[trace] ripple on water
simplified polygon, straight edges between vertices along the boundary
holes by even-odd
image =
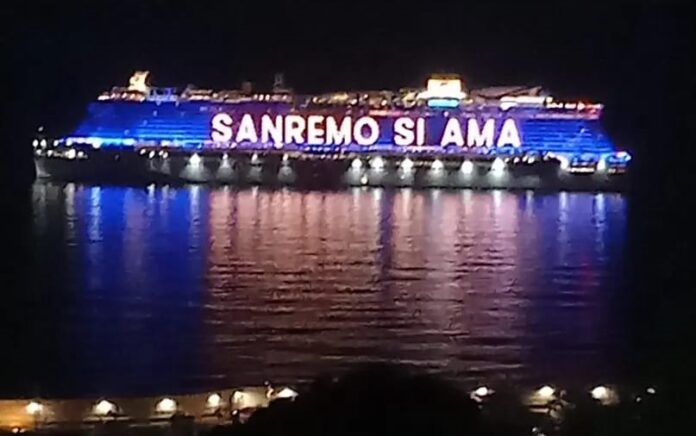
[[[291,382],[310,378],[320,371],[345,368],[357,363],[395,361],[460,379],[490,380],[583,379],[595,375],[593,367],[612,371],[611,349],[618,327],[609,300],[621,279],[619,271],[625,228],[625,198],[608,195],[599,208],[594,194],[536,194],[531,208],[524,193],[474,192],[380,191],[376,197],[370,189],[331,193],[253,190],[152,188],[151,196],[128,188],[79,186],[65,190],[53,185],[35,186],[36,280],[47,293],[38,310],[51,314],[37,336],[52,369],[35,377],[45,391],[77,390],[122,393],[188,390],[272,380]],[[33,308],[17,307],[29,317]]]

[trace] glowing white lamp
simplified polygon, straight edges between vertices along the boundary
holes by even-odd
[[[222,398],[219,394],[215,393],[214,393],[210,395],[209,395],[207,399],[206,403],[209,408],[215,409],[220,407],[222,403]]]
[[[103,415],[101,416],[107,415],[110,413],[115,413],[117,408],[115,404],[107,400],[102,400],[94,405],[93,411],[97,415]]]
[[[189,163],[190,165],[195,167],[200,165],[201,163],[201,157],[196,153],[195,153],[191,155],[189,159]]]
[[[476,389],[473,392],[474,395],[481,398],[482,397],[488,396],[491,392],[491,390],[487,387],[485,386],[481,386]]]
[[[232,396],[232,400],[234,403],[238,403],[242,401],[245,397],[244,393],[240,391],[235,391]]]
[[[163,398],[155,405],[155,410],[160,413],[172,413],[176,412],[177,408],[177,403],[173,399],[169,398]]]
[[[605,159],[604,158],[600,158],[598,162],[596,167],[597,171],[605,171],[607,168],[607,164]]]
[[[414,162],[410,159],[407,156],[401,163],[400,165],[403,171],[409,172],[413,169],[414,165]]]
[[[555,393],[555,389],[550,386],[546,385],[535,391],[539,398],[546,400],[548,400],[552,398],[553,397]]]
[[[604,386],[597,386],[591,390],[591,396],[596,400],[602,401],[607,400],[610,394],[610,393],[609,389]]]
[[[375,156],[370,162],[370,165],[373,170],[381,170],[383,169],[385,164],[383,159],[379,156]]]
[[[496,158],[493,163],[491,167],[491,172],[496,175],[501,175],[504,173],[506,166],[504,160],[500,158]]]
[[[569,159],[563,156],[558,156],[557,158],[559,162],[559,165],[562,170],[566,171],[569,169],[570,165],[570,163]]]
[[[468,160],[466,160],[462,163],[461,168],[461,172],[466,175],[468,175],[472,174],[474,170],[474,163]]]
[[[297,392],[292,389],[285,387],[276,394],[276,398],[295,398],[298,394]]]
[[[28,414],[33,415],[38,415],[42,413],[44,409],[44,406],[40,403],[33,401],[32,401],[25,406],[25,410]]]

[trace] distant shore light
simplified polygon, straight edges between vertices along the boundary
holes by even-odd
[[[107,415],[116,412],[116,405],[108,400],[102,400],[95,404],[93,409],[94,413],[98,415]]]
[[[298,394],[297,392],[292,389],[285,387],[276,394],[276,398],[295,398]]]
[[[550,386],[546,385],[539,388],[536,392],[539,397],[543,399],[550,399],[554,396],[555,392],[555,389]]]
[[[43,412],[44,408],[42,404],[35,401],[31,401],[26,405],[25,410],[28,414],[35,415],[37,415]]]
[[[473,394],[477,396],[478,397],[484,397],[490,394],[491,392],[489,388],[485,386],[481,386],[479,387],[473,391]]]
[[[206,403],[209,408],[219,408],[222,402],[222,398],[219,394],[215,393],[209,395],[207,399]]]
[[[162,398],[156,405],[156,411],[162,413],[172,413],[176,412],[177,408],[177,403],[173,399],[169,398]]]
[[[594,388],[593,388],[590,393],[593,398],[597,400],[605,400],[608,398],[609,394],[609,390],[604,386],[598,386]]]

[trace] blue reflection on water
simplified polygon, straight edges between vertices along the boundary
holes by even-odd
[[[79,381],[80,388],[95,392],[129,392],[148,391],[153,386],[180,386],[182,374],[200,372],[198,350],[201,331],[201,307],[203,303],[206,249],[207,229],[206,220],[207,214],[206,193],[197,189],[147,190],[134,188],[86,187],[78,190],[75,200],[74,218],[79,232],[72,243],[76,264],[71,302],[62,309],[60,327],[70,352],[69,365],[62,369]]]
[[[612,350],[620,339],[611,301],[622,280],[626,201],[620,194],[556,194],[464,191],[355,189],[332,193],[219,189],[200,187],[120,187],[36,185],[35,190],[35,231],[38,242],[37,281],[42,296],[39,350],[46,361],[32,377],[39,392],[58,395],[93,395],[173,392],[260,382],[267,377],[289,382],[307,378],[331,367],[369,360],[397,360],[456,377],[523,379],[547,381],[550,377],[595,378],[613,374]]]

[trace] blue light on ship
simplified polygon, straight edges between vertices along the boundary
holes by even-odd
[[[206,150],[259,152],[280,149],[314,155],[349,153],[412,154],[436,156],[457,154],[515,158],[521,156],[554,157],[566,166],[594,164],[603,159],[608,166],[626,166],[632,157],[624,151],[617,151],[602,129],[599,118],[602,106],[597,104],[555,102],[550,97],[533,94],[486,97],[468,92],[460,78],[447,75],[431,78],[425,91],[402,95],[388,100],[378,93],[378,107],[352,107],[364,98],[350,103],[349,91],[300,100],[289,94],[242,95],[230,99],[212,96],[214,91],[181,93],[163,92],[146,84],[147,72],[137,72],[128,88],[116,88],[89,105],[87,116],[75,131],[60,141],[68,146],[81,145],[93,148],[170,148],[202,152]],[[337,126],[330,136],[328,122],[315,120],[333,117],[335,125],[344,117],[352,117],[352,123],[365,116],[372,118],[360,128],[340,130],[341,140],[337,140]],[[453,118],[458,120],[462,130],[449,133],[445,142],[443,133]],[[408,98],[416,98],[408,108],[398,106]],[[241,123],[250,114],[254,123]],[[406,118],[406,122],[397,126],[397,120]],[[411,139],[404,139],[404,128]]]
[[[456,99],[440,98],[432,98],[427,101],[427,105],[432,108],[454,108],[459,106],[460,101]]]
[[[243,106],[231,104],[217,106],[196,102],[167,103],[110,101],[100,101],[90,105],[88,115],[82,123],[65,141],[67,145],[83,144],[106,148],[125,148],[138,146],[155,147],[167,147],[189,149],[221,147],[210,140],[210,111],[215,109],[233,112],[246,111],[261,112],[267,109],[264,103]],[[597,158],[601,155],[612,155],[611,161],[627,162],[631,159],[627,152],[616,152],[612,144],[603,132],[599,119],[579,116],[562,118],[538,118],[532,112],[514,115],[520,131],[522,145],[518,148],[506,146],[486,148],[485,153],[495,155],[508,155],[526,152],[566,154],[576,156],[591,154]],[[390,125],[394,118],[379,117],[381,131],[377,144],[381,150],[405,151],[409,148],[395,145],[392,140],[393,130]],[[338,146],[334,145],[321,147],[298,144],[286,144],[286,148],[307,151],[346,149],[355,152],[365,151],[370,148],[351,143]],[[427,118],[425,129],[430,143],[438,141],[436,132],[443,124],[443,114],[436,114]],[[260,142],[240,144],[238,148],[263,149],[270,147]],[[435,143],[429,153],[434,154],[439,152]],[[477,151],[470,147],[462,147],[469,152]],[[407,116],[415,118],[419,116],[416,112]]]

